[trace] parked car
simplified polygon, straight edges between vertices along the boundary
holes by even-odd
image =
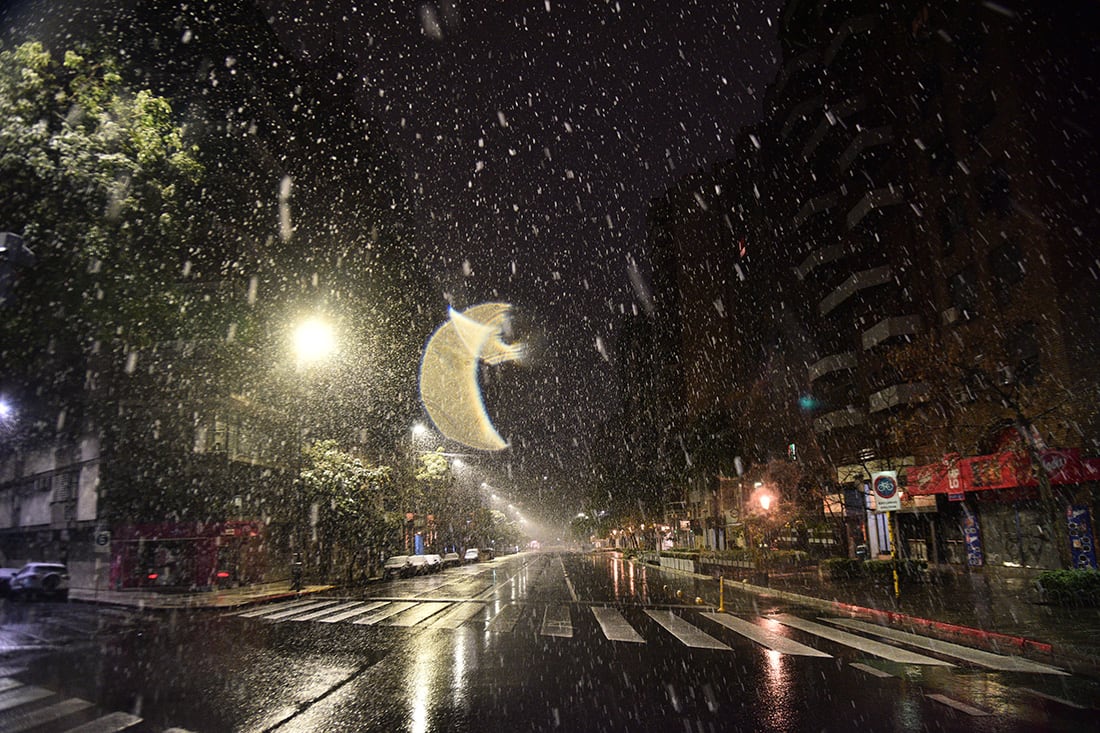
[[[10,592],[10,582],[12,577],[19,572],[19,568],[0,568],[0,595],[7,596]]]
[[[470,548],[466,550],[464,557],[464,562],[468,563],[472,563],[479,562],[480,558],[480,550],[477,548]]]
[[[66,566],[58,563],[49,563],[33,562],[27,564],[10,578],[10,593],[13,600],[40,598],[51,598],[57,600],[67,601],[69,592],[69,581],[70,577]]]
[[[406,577],[410,575],[415,571],[408,555],[396,555],[387,558],[383,566],[383,575],[384,579],[389,579],[396,576],[401,577]]]
[[[432,558],[439,558],[439,555],[432,555],[423,554],[419,555],[410,555],[409,559],[413,569],[413,574],[427,574],[433,572],[441,567],[439,563],[433,562]]]
[[[443,568],[460,565],[462,564],[462,559],[456,552],[450,552],[442,555],[442,564]]]
[[[442,557],[438,554],[425,554],[426,562],[426,572],[439,572],[442,568]]]

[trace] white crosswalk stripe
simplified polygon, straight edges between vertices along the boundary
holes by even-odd
[[[403,627],[410,627],[415,626],[448,607],[453,604],[449,602],[425,602],[417,605],[400,614],[388,621],[388,625]]]
[[[1065,671],[1052,666],[1043,664],[1019,657],[997,654],[923,636],[893,628],[850,619],[828,618],[820,619],[835,625],[874,635],[911,646],[958,659],[986,668],[1001,671],[1029,672],[1043,674],[1068,675]]]
[[[779,614],[771,618],[785,625],[860,651],[892,661],[905,664],[933,666],[955,666],[947,662],[878,642],[787,614]]]
[[[481,602],[464,602],[456,604],[450,609],[442,613],[430,624],[430,628],[447,629],[456,629],[484,610],[486,604]]]
[[[366,616],[361,618],[356,619],[351,623],[359,625],[373,625],[379,622],[397,614],[415,605],[413,602],[393,602],[385,605]]]
[[[829,658],[830,654],[825,653],[781,635],[775,631],[728,614],[704,612],[702,616],[722,625],[751,640],[769,649],[783,654]]]
[[[729,647],[717,639],[700,630],[677,615],[670,610],[655,611],[649,609],[645,613],[688,647],[714,649],[730,651]]]
[[[568,605],[561,604],[546,606],[543,618],[540,634],[544,636],[550,636],[564,638],[573,638],[573,627]]]
[[[635,643],[645,643],[644,639],[617,610],[604,607],[591,607],[592,612],[600,626],[605,637],[611,641],[619,641]]]

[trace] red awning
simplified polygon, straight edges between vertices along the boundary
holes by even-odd
[[[1026,453],[1011,451],[989,455],[962,458],[956,455],[949,455],[937,463],[908,468],[906,492],[915,495],[928,495],[940,493],[955,493],[1037,486],[1038,482],[1031,467],[1031,461]],[[1041,458],[1053,484],[1075,484],[1090,481],[1100,481],[1100,459],[1081,459],[1079,449],[1053,449],[1041,451]]]

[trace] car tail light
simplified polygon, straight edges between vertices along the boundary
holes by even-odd
[[[150,573],[147,575],[147,579],[151,580],[155,580],[160,576],[156,573]]]
[[[229,573],[225,571],[220,571],[216,573],[216,577],[220,579],[225,579],[231,577]]]

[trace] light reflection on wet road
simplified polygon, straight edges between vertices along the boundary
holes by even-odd
[[[1068,706],[1021,692],[1026,686],[1060,698],[1096,700],[1096,684],[1089,680],[975,669],[956,660],[953,668],[895,663],[776,621],[796,617],[820,625],[819,614],[728,591],[724,604],[734,620],[723,624],[706,615],[717,601],[715,584],[709,580],[604,556],[539,553],[512,556],[427,576],[376,584],[355,593],[331,593],[330,605],[314,605],[318,598],[251,609],[248,616],[177,613],[153,619],[93,650],[56,651],[38,660],[28,674],[111,709],[130,709],[139,702],[147,721],[202,731],[235,730],[325,731],[648,730],[928,730],[1078,730],[1085,718]],[[965,712],[966,706],[992,715],[978,716]],[[711,606],[694,606],[696,596]]]

